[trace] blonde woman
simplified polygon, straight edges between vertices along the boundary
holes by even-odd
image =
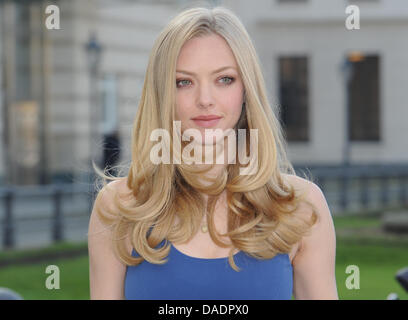
[[[316,299],[338,299],[335,277],[335,232],[330,212],[322,191],[310,180],[297,176],[285,153],[285,143],[276,113],[269,104],[262,74],[255,50],[248,34],[241,22],[230,10],[222,7],[187,9],[171,20],[158,37],[151,52],[141,97],[132,133],[132,160],[128,173],[123,177],[111,177],[96,169],[101,176],[113,182],[104,185],[96,198],[89,225],[90,289],[91,299]],[[209,129],[232,133],[244,132],[246,140],[235,139],[233,143],[226,143],[228,136],[206,136]],[[209,151],[226,151],[215,156],[223,161],[199,162]],[[243,152],[251,162],[229,161],[226,155]],[[158,145],[157,130],[162,130],[170,134],[161,136],[160,152],[156,153]],[[195,139],[186,140],[187,132],[195,131]],[[204,153],[196,153],[196,146],[203,147]],[[253,129],[258,134],[251,140]]]

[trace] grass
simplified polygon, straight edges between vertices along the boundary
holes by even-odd
[[[362,243],[351,241],[342,241],[338,238],[337,242],[336,259],[336,277],[338,293],[340,299],[366,299],[383,300],[392,292],[397,293],[400,299],[408,300],[408,295],[395,279],[395,275],[397,271],[408,266],[408,255],[407,244],[399,243],[395,243],[379,244],[375,242],[369,243],[370,242]],[[360,280],[359,289],[348,289],[346,285],[346,279],[352,275],[350,272],[346,274],[346,268],[351,265],[358,266]]]
[[[26,300],[30,300],[34,299],[39,300],[78,300],[89,299],[89,287],[88,256],[84,256],[72,259],[64,259],[39,263],[26,266],[17,266],[7,267],[0,270],[0,286],[11,288],[21,295]],[[46,278],[54,274],[47,274],[46,269],[48,265],[56,265],[59,269],[60,280],[59,283],[59,289],[46,289]]]
[[[347,228],[376,227],[380,227],[381,223],[380,218],[376,216],[369,216],[365,217],[361,216],[341,216],[339,217],[334,217],[334,222],[336,229]]]
[[[408,295],[395,279],[395,275],[397,271],[408,266],[408,237],[389,237],[379,233],[380,221],[378,217],[355,217],[347,216],[334,218],[337,239],[336,256],[336,279],[339,298],[356,300],[361,299],[383,300],[392,292],[397,293],[400,299],[407,300]],[[51,300],[60,299],[76,300],[89,299],[89,263],[86,251],[87,245],[83,243],[77,244],[63,243],[40,250],[13,251],[0,253],[0,262],[13,260],[16,264],[0,267],[0,286],[11,288],[23,296],[25,300],[38,299],[47,299]],[[45,272],[48,265],[57,265],[60,273],[60,289],[47,289],[45,285],[46,279],[52,275]],[[352,264],[358,267],[360,280],[359,289],[348,289],[346,285],[346,279],[352,275],[346,273],[346,268]],[[63,259],[54,253],[62,253],[79,252],[83,250],[82,255]],[[22,259],[30,258],[35,260],[36,256],[42,256],[42,262],[23,264]],[[51,257],[46,260],[45,256]]]
[[[38,299],[55,300],[74,299],[76,300],[89,299],[89,262],[87,254],[87,243],[60,243],[46,248],[16,251],[8,251],[0,253],[0,265],[6,261],[12,260],[15,264],[0,268],[0,287],[5,287],[10,288],[18,293],[26,300]],[[59,284],[60,289],[47,289],[45,284],[48,277],[53,276],[54,272],[50,273],[46,273],[46,268],[50,265],[56,265],[59,270],[60,281]],[[36,262],[24,263],[24,260],[38,261]]]
[[[333,219],[335,227],[337,240],[336,247],[336,277],[338,293],[340,299],[350,299],[355,300],[360,299],[379,300],[383,300],[392,292],[398,294],[399,298],[404,300],[408,300],[408,294],[400,285],[395,278],[395,274],[401,269],[408,267],[408,235],[394,235],[383,232],[381,228],[381,216],[377,214],[372,215],[357,215],[335,216]],[[346,273],[346,268],[351,265],[358,266],[360,281],[359,289],[348,289],[346,285],[346,279],[352,275],[352,272]]]

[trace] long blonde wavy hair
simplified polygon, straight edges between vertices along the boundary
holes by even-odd
[[[220,247],[231,247],[221,240],[220,236],[228,236],[232,245],[228,258],[230,265],[234,270],[239,271],[233,256],[234,247],[257,259],[270,259],[279,253],[287,253],[310,229],[317,220],[315,208],[309,220],[296,210],[302,202],[314,208],[314,204],[307,202],[303,194],[298,193],[287,181],[285,174],[297,175],[287,158],[284,135],[277,117],[279,113],[278,107],[273,110],[269,104],[264,81],[255,49],[245,28],[237,16],[225,7],[204,8],[200,7],[185,10],[173,18],[156,39],[150,54],[142,92],[132,131],[131,154],[132,158],[126,177],[116,177],[94,167],[99,176],[103,178],[103,189],[99,192],[95,202],[95,207],[101,220],[107,225],[111,226],[115,253],[124,264],[136,266],[145,260],[156,265],[166,263],[171,244],[156,248],[164,239],[172,243],[187,242],[197,233],[204,215],[208,213],[208,230],[213,241]],[[211,169],[211,165],[204,170],[184,163],[153,164],[149,157],[153,142],[149,140],[152,130],[161,128],[171,132],[174,118],[176,85],[175,68],[180,49],[190,38],[218,34],[226,40],[236,59],[245,89],[244,109],[235,129],[257,129],[259,149],[257,155],[258,171],[251,175],[239,175],[239,163],[228,165],[217,178],[208,180],[210,184],[202,184],[202,172]],[[129,192],[124,193],[114,192],[114,215],[105,207],[98,205],[98,198],[108,189],[112,192],[105,180],[116,180],[126,178]],[[213,215],[216,202],[221,193],[226,190],[228,210],[228,232],[220,235],[215,228]],[[129,240],[139,256],[134,257],[127,250],[125,241]],[[208,194],[208,204],[204,203],[202,194]],[[170,134],[170,148],[173,153],[173,139]],[[179,223],[175,224],[176,215]]]

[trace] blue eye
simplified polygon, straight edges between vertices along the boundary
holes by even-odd
[[[177,85],[181,82],[185,81],[189,81],[191,80],[181,79],[183,80],[178,80],[176,81],[176,85]],[[183,84],[182,86],[184,86]]]
[[[226,84],[231,84],[234,80],[234,78],[230,77],[223,77],[222,79],[221,77],[221,81],[223,79],[228,79],[231,81],[227,82],[223,82]]]
[[[192,82],[191,81],[186,79],[179,79],[181,80],[176,80],[176,86],[179,87],[184,87],[188,85]],[[232,83],[235,79],[233,77],[229,77],[225,76],[227,77],[223,77],[219,80],[227,79],[227,81],[222,81],[223,84],[228,85]]]

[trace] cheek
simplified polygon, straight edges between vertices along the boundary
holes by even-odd
[[[176,102],[175,116],[177,120],[182,120],[184,114],[184,117],[186,113],[185,106],[186,105],[184,101],[181,97],[177,97]]]
[[[186,126],[191,114],[191,109],[190,111],[189,106],[188,99],[178,96],[176,99],[175,116],[175,120],[180,121],[181,121],[181,130],[183,131],[187,128]]]
[[[241,114],[242,110],[242,103],[243,103],[242,99],[240,99],[234,103],[234,111],[233,109],[234,114],[239,116]]]
[[[230,109],[229,112],[232,117],[238,119],[242,111],[243,97],[243,91],[241,90],[236,90],[230,97],[228,105],[230,105]]]

